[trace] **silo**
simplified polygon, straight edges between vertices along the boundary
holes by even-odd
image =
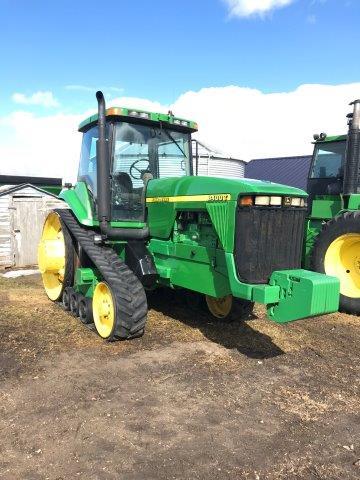
[[[193,142],[193,162],[194,174],[200,176],[206,176],[226,178],[243,178],[245,174],[245,162],[242,160],[233,158],[199,141],[195,140]],[[196,162],[196,158],[199,160]]]

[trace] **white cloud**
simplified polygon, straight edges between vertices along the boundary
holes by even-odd
[[[52,91],[39,91],[27,97],[24,93],[15,93],[12,95],[12,99],[15,103],[19,104],[28,105],[37,105],[45,107],[57,107],[60,105],[57,99],[53,95]]]
[[[223,0],[228,6],[230,15],[233,16],[243,17],[247,17],[255,15],[259,15],[261,16],[275,9],[281,8],[292,4],[296,0]]]
[[[118,97],[111,100],[111,105],[117,106],[121,106],[129,108],[140,109],[147,111],[150,111],[162,113],[167,113],[170,107],[165,106],[158,102],[142,98],[132,97]]]
[[[312,134],[324,131],[330,134],[346,133],[346,115],[351,109],[349,102],[360,97],[360,83],[333,86],[325,85],[303,85],[293,91],[267,94],[255,89],[236,86],[202,89],[196,92],[190,91],[183,94],[172,105],[166,106],[146,99],[125,97],[108,102],[108,105],[120,105],[165,112],[170,108],[176,115],[197,121],[199,125],[199,139],[234,157],[249,160],[253,158],[309,154],[312,150]],[[78,122],[96,110],[95,101],[92,110],[76,115],[62,114],[39,116],[32,113],[19,111],[0,118],[0,172],[6,174],[60,176],[68,180],[75,179],[79,159],[81,135],[77,131]]]
[[[76,133],[78,124],[81,120],[82,116],[59,114],[40,117],[30,112],[17,111],[5,117],[0,118],[0,169],[2,174],[32,175],[37,176],[64,177],[68,179],[74,178],[79,158],[81,135]]]
[[[311,142],[313,133],[324,131],[330,134],[346,133],[346,115],[351,109],[349,102],[360,96],[360,83],[333,86],[310,84],[301,86],[290,92],[266,94],[258,90],[234,86],[219,88],[206,88],[196,92],[188,92],[181,96],[171,107],[175,114],[192,118],[199,123],[199,138],[206,142],[235,157],[247,160],[254,158],[309,154],[312,150]]]

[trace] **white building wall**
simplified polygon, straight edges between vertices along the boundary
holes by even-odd
[[[12,243],[12,238],[10,225],[11,223],[10,218],[9,201],[10,197],[7,195],[0,197],[0,266],[13,266],[13,259],[12,252],[13,248]]]
[[[43,222],[48,212],[54,208],[60,208],[65,206],[64,202],[51,195],[30,186],[16,190],[0,196],[0,268],[4,268],[16,266],[22,267],[27,266],[22,259],[31,258],[31,264],[36,264],[36,254],[37,246],[40,236]],[[12,186],[1,187],[0,193],[5,192]]]

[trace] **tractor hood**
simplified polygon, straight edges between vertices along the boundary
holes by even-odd
[[[249,195],[259,194],[260,195],[278,195],[287,196],[306,197],[307,193],[303,190],[266,181],[262,181],[250,179],[229,179],[212,177],[190,176],[189,177],[156,179],[150,181],[147,188],[147,201],[155,201],[171,197],[197,196],[200,195],[208,196],[217,195],[226,195],[227,200],[236,200],[240,194]]]

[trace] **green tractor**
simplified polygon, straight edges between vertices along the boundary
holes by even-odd
[[[314,136],[315,144],[313,159],[308,181],[309,207],[310,214],[306,221],[305,238],[305,266],[319,272],[338,277],[340,281],[340,310],[351,314],[360,315],[360,309],[360,99],[351,104],[354,108],[353,113],[348,115],[349,130],[347,135],[329,137],[324,134]]]
[[[60,195],[66,207],[52,211],[46,219],[39,247],[39,265],[46,293],[52,301],[59,302],[85,323],[94,322],[98,335],[110,341],[137,337],[143,334],[147,316],[147,294],[158,288],[181,289],[189,293],[188,298],[200,297],[203,306],[213,318],[224,321],[249,316],[255,302],[266,304],[269,319],[281,323],[337,311],[339,299],[339,282],[337,278],[301,269],[301,262],[307,193],[298,189],[256,180],[225,179],[193,176],[191,134],[197,130],[196,123],[174,116],[170,111],[167,115],[126,108],[106,108],[103,93],[97,92],[98,112],[80,124],[79,130],[83,135],[78,180],[75,186],[67,185]]]

